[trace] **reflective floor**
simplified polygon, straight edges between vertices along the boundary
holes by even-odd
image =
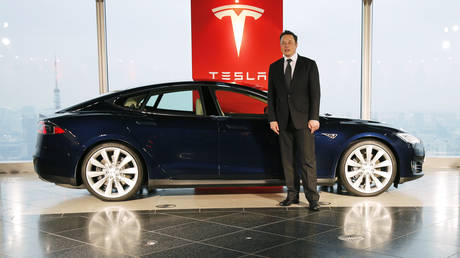
[[[4,174],[0,176],[0,257],[7,257],[460,257],[460,171],[427,171],[423,178],[390,189],[379,197],[361,198],[338,192],[337,188],[321,188],[321,212],[309,212],[304,198],[301,203],[287,208],[277,207],[277,203],[285,197],[284,191],[273,192],[246,190],[242,193],[233,189],[227,190],[161,189],[154,193],[143,192],[137,199],[125,202],[103,202],[93,197],[84,189],[66,189],[40,180],[32,173]]]

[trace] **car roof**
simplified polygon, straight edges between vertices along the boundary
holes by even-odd
[[[250,92],[267,97],[267,93],[261,86],[255,85],[251,86],[215,81],[181,81],[179,82],[172,82],[142,86],[127,89],[108,93],[102,95],[63,109],[56,112],[58,113],[62,113],[79,109],[83,107],[91,105],[91,104],[119,97],[120,96],[132,94],[139,92],[155,90],[156,89],[168,89],[184,87],[191,86],[204,86],[217,87],[237,89]]]
[[[229,83],[217,81],[182,81],[178,82],[173,82],[149,85],[137,87],[132,88],[115,92],[121,95],[125,95],[127,93],[131,93],[139,91],[147,90],[151,90],[155,89],[176,87],[191,86],[199,85],[202,86],[214,86],[227,87],[239,89],[246,90],[265,95],[267,93],[262,86],[256,85]]]

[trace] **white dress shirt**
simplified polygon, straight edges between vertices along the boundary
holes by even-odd
[[[291,59],[292,60],[290,64],[291,68],[291,78],[293,78],[293,76],[298,55],[297,53],[293,53],[295,54],[293,55],[289,58],[283,55],[284,59],[284,71],[285,73],[288,64],[287,59]]]

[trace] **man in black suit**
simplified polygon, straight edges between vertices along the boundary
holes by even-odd
[[[319,120],[320,90],[318,69],[315,61],[296,54],[297,44],[297,36],[289,31],[284,31],[280,36],[280,44],[283,57],[271,64],[269,69],[268,96],[268,117],[271,129],[279,135],[281,157],[288,194],[287,198],[280,203],[281,207],[299,203],[299,191],[300,187],[298,168],[310,210],[319,211],[319,195],[317,191],[317,184],[314,133],[320,127]]]

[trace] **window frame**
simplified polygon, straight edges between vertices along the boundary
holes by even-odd
[[[200,86],[192,85],[194,86],[182,86],[170,88],[164,88],[151,90],[147,95],[146,100],[140,109],[141,112],[148,115],[159,115],[172,116],[195,117],[207,117],[207,112],[206,108],[203,104],[203,101],[202,102],[203,115],[197,115],[192,111],[169,110],[167,109],[158,109],[158,106],[160,103],[164,94],[167,93],[177,92],[184,91],[192,91],[192,93],[195,89],[198,93],[201,100],[203,100],[203,94]],[[146,105],[148,101],[152,95],[159,95],[155,102],[154,107],[153,105],[153,110],[147,110]],[[162,110],[166,111],[168,112],[158,112]],[[193,113],[188,112],[193,112]]]

